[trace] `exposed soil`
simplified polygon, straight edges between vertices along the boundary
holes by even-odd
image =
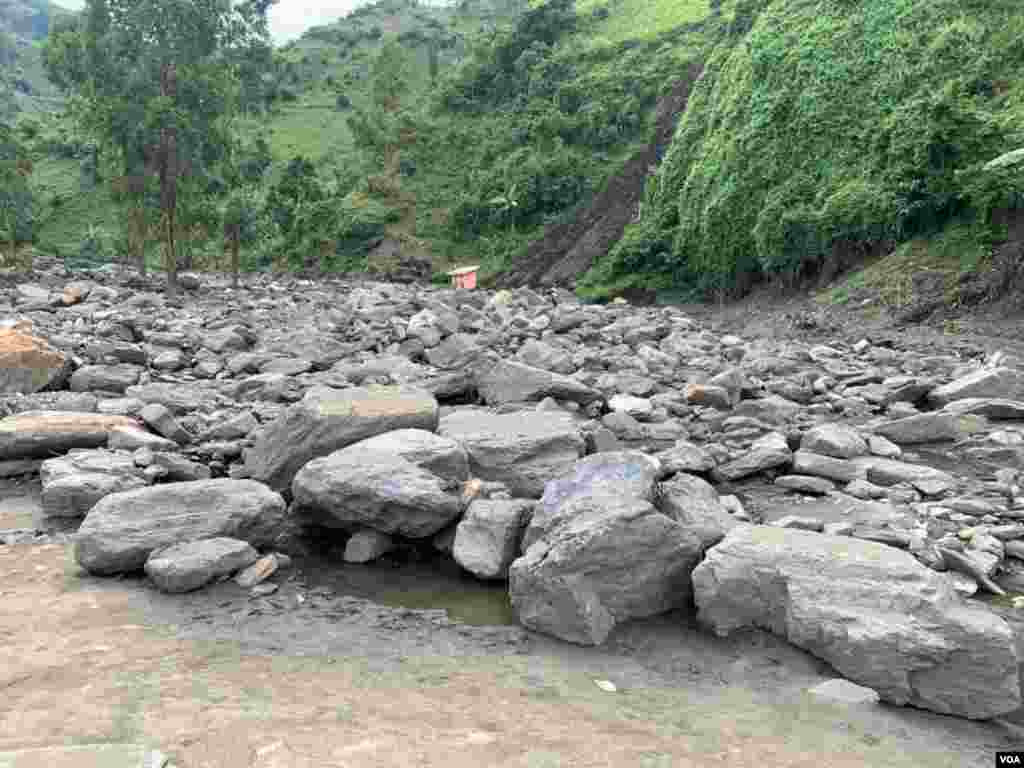
[[[647,177],[659,164],[664,151],[670,142],[679,116],[685,110],[691,88],[702,72],[702,65],[692,64],[687,73],[658,104],[654,140],[628,161],[588,206],[583,209],[570,222],[550,226],[541,238],[530,245],[527,253],[497,281],[503,287],[526,285],[569,285],[588,270],[597,258],[607,252],[621,238],[626,226],[635,218]]]
[[[990,766],[993,752],[1024,742],[1014,724],[972,722],[901,707],[842,707],[811,698],[805,689],[834,675],[826,665],[766,633],[750,630],[720,640],[699,629],[687,613],[624,625],[603,648],[580,648],[505,625],[479,626],[451,619],[464,601],[444,579],[435,583],[434,609],[389,607],[363,598],[378,580],[382,599],[400,604],[405,591],[414,605],[429,603],[425,572],[409,566],[352,567],[316,558],[297,562],[279,577],[279,590],[259,599],[230,582],[183,596],[160,595],[142,579],[96,579],[79,570],[67,544],[34,543],[0,547],[0,640],[0,766],[57,765],[54,753],[23,753],[19,761],[3,751],[74,745],[144,744],[170,753],[179,768],[214,766],[686,766],[711,765],[836,766]],[[3,526],[36,520],[32,487],[1,485]],[[611,680],[619,690],[608,694],[594,683]],[[469,620],[487,618],[478,609],[465,614]]]

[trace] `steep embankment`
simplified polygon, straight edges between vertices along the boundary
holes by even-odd
[[[498,285],[507,286],[530,284],[551,285],[572,284],[620,239],[627,226],[639,213],[638,208],[648,175],[656,169],[674,133],[679,116],[685,110],[691,89],[701,72],[701,65],[693,63],[684,77],[676,82],[669,94],[658,102],[654,139],[625,163],[622,169],[612,177],[593,201],[570,221],[550,226],[541,239],[531,243],[525,255],[497,280]]]
[[[741,292],[763,277],[793,279],[822,272],[832,273],[869,254],[884,253],[913,238],[931,238],[957,227],[957,239],[983,255],[970,266],[983,266],[991,245],[1007,235],[999,226],[999,211],[1021,205],[1023,184],[1018,164],[987,171],[984,164],[1024,144],[1024,7],[1005,0],[865,0],[855,3],[832,0],[751,0],[741,3],[727,33],[715,46],[662,167],[648,188],[643,218],[585,281],[594,292],[633,285]]]

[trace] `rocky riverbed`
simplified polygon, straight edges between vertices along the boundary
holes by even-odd
[[[97,576],[141,574],[170,596],[153,604],[187,606],[230,583],[283,612],[299,611],[284,585],[311,584],[309,573],[444,563],[502,597],[517,627],[466,630],[471,644],[514,647],[540,635],[602,649],[651,616],[695,616],[694,634],[709,644],[763,630],[815,657],[858,686],[853,695],[973,719],[1019,717],[1024,570],[1024,365],[1012,352],[932,343],[908,336],[840,333],[832,339],[769,338],[714,328],[679,307],[585,306],[566,293],[460,291],[414,286],[256,277],[237,290],[216,276],[188,277],[183,300],[172,306],[146,278],[100,274],[69,279],[54,268],[0,287],[0,409],[0,473],[9,510],[0,509],[0,540],[13,545],[38,541],[37,529],[66,531],[79,566]],[[314,585],[299,593],[309,607],[330,596],[341,613],[393,622],[395,614],[351,590]],[[411,613],[417,631],[433,637],[457,618]],[[38,481],[38,509],[26,518],[10,501]]]

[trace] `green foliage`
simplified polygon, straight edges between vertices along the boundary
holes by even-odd
[[[1024,143],[1024,48],[1024,11],[1017,3],[949,0],[881,0],[809,2],[782,0],[741,0],[706,65],[662,168],[648,187],[644,218],[614,250],[603,270],[613,276],[644,270],[673,276],[677,284],[740,291],[760,274],[798,275],[813,271],[844,248],[903,239],[936,231],[967,209],[984,210],[1019,199],[1020,177],[1009,170],[981,173],[983,163]]]
[[[8,258],[12,263],[15,259],[16,243],[32,241],[34,235],[35,215],[33,195],[28,180],[33,167],[25,148],[12,126],[0,120],[0,249],[9,246]]]

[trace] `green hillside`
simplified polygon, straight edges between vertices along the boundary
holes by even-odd
[[[786,282],[823,272],[826,276],[914,239],[916,251],[948,252],[942,232],[952,226],[971,265],[1001,233],[991,226],[993,210],[1021,205],[1022,176],[1018,165],[987,172],[983,164],[1024,144],[1024,7],[1010,0],[797,0],[746,0],[728,35],[716,45],[663,166],[648,188],[646,215],[588,278],[592,287],[641,282],[663,287],[738,293],[764,277]]]

